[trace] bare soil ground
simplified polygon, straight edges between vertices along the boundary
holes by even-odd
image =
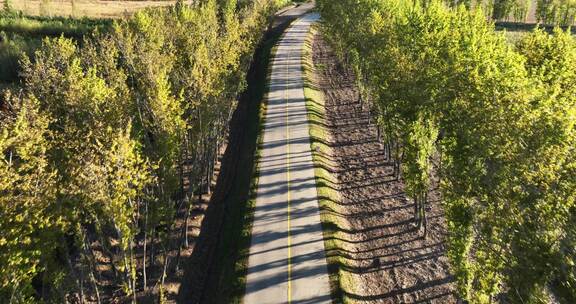
[[[456,303],[455,288],[445,252],[446,225],[437,192],[429,193],[431,202],[428,206],[428,237],[424,239],[413,223],[413,203],[405,197],[402,180],[393,176],[393,163],[378,140],[376,127],[371,123],[369,110],[361,105],[353,73],[341,64],[321,35],[316,34],[313,44],[313,61],[317,75],[316,84],[324,95],[326,111],[325,123],[330,135],[329,142],[332,152],[331,159],[337,166],[332,170],[337,182],[335,186],[341,199],[334,204],[334,210],[323,210],[339,217],[338,234],[340,247],[336,253],[342,256],[340,270],[350,279],[349,286],[342,286],[343,295],[354,302],[369,303]]]

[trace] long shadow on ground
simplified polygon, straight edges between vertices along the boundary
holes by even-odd
[[[335,246],[329,246],[327,254],[332,272],[342,276],[338,292],[343,298],[353,303],[457,303],[454,278],[451,274],[445,249],[446,225],[438,191],[432,191],[428,194],[431,199],[427,207],[428,221],[428,237],[424,239],[422,233],[414,224],[413,203],[405,194],[402,178],[394,174],[393,159],[385,150],[378,137],[378,132],[371,116],[369,105],[362,103],[352,70],[342,64],[319,32],[312,42],[312,61],[316,75],[313,86],[323,94],[324,104],[314,104],[325,108],[320,125],[327,131],[321,144],[330,147],[324,152],[320,151],[315,165],[330,173],[330,177],[319,178],[317,185],[327,193],[337,192],[334,197],[321,196],[322,212],[329,220],[324,222],[324,230],[330,232],[327,241]],[[315,136],[312,141],[319,142]]]

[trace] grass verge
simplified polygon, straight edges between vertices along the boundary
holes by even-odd
[[[308,34],[304,47],[302,62],[304,81],[304,92],[308,117],[312,153],[315,170],[315,175],[320,213],[323,229],[325,247],[330,277],[330,284],[334,301],[338,303],[344,303],[348,302],[345,296],[347,290],[352,290],[352,278],[350,274],[340,267],[346,263],[341,253],[344,237],[340,236],[339,227],[345,226],[344,218],[338,215],[340,206],[337,202],[340,200],[336,185],[337,181],[335,176],[329,170],[335,166],[331,158],[332,152],[329,143],[330,134],[325,122],[325,103],[323,93],[316,84],[316,68],[313,62],[313,37],[318,31],[318,27],[314,24]]]

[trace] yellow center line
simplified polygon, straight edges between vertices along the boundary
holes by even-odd
[[[287,149],[286,163],[287,167],[287,221],[288,225],[287,229],[288,235],[288,291],[288,303],[291,303],[291,252],[291,207],[290,200],[291,202],[290,191],[290,137],[289,120],[288,109],[289,111],[288,102],[288,84],[287,86],[288,78],[288,61],[290,57],[288,52],[287,59],[285,65],[286,78],[284,94],[285,95],[286,115]]]

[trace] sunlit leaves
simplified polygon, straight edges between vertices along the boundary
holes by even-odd
[[[0,130],[0,229],[3,233],[0,237],[0,299],[8,299],[15,294],[24,300],[34,294],[29,285],[32,279],[44,267],[40,260],[48,258],[49,248],[54,248],[54,240],[50,230],[62,228],[63,224],[58,214],[53,213],[53,205],[55,198],[55,174],[49,166],[46,153],[51,144],[47,141],[49,118],[39,112],[37,99],[31,98],[19,99],[8,95],[9,100],[18,107],[18,114],[3,117],[0,121],[4,127]]]

